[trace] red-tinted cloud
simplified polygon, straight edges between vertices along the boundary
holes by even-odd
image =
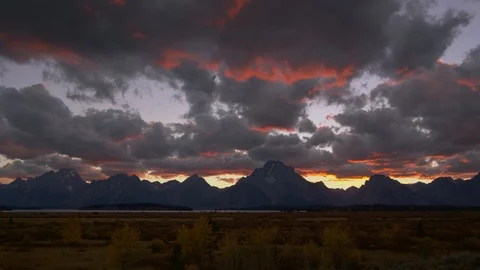
[[[480,87],[480,79],[474,79],[460,78],[462,79],[458,79],[457,82],[459,85],[467,87],[473,91],[478,91],[478,90]]]
[[[213,21],[212,25],[219,27],[220,29],[224,29],[228,21],[234,20],[238,15],[242,9],[245,5],[251,2],[251,0],[233,0],[233,3],[227,9],[223,18]]]
[[[353,66],[349,66],[342,70],[338,70],[334,68],[330,68],[323,65],[309,65],[298,67],[293,67],[287,60],[280,61],[270,58],[260,56],[256,58],[244,67],[227,67],[222,69],[224,75],[229,78],[233,79],[240,82],[245,82],[252,78],[257,78],[266,81],[275,82],[279,82],[287,84],[292,84],[298,81],[319,78],[331,79],[334,81],[321,84],[310,91],[310,96],[320,91],[332,88],[345,86],[352,75],[354,71]],[[165,68],[170,69],[178,67],[185,61],[189,61],[198,63],[200,67],[214,71],[219,71],[221,66],[218,61],[211,60],[195,54],[180,50],[165,50],[159,64]]]
[[[0,36],[4,41],[4,43],[11,56],[14,57],[17,62],[27,62],[32,59],[47,58],[52,58],[57,61],[72,65],[80,65],[85,64],[92,68],[93,62],[83,58],[73,50],[56,45],[31,38],[15,38],[7,34],[3,34],[3,37]]]
[[[215,157],[219,155],[219,153],[211,151],[207,152],[201,152],[200,155],[204,157]]]
[[[164,51],[163,51],[161,59],[158,62],[161,66],[167,69],[170,69],[178,67],[184,62],[187,61],[194,62],[198,63],[201,68],[203,68],[214,71],[218,71],[219,67],[218,63],[211,61],[207,59],[202,59],[202,57],[198,55],[181,50],[173,49],[169,49]]]
[[[119,6],[126,6],[126,4],[125,0],[111,0],[111,3]]]
[[[133,38],[138,39],[146,39],[147,37],[148,36],[144,33],[140,31],[135,31],[132,35]]]
[[[243,68],[237,68],[227,69],[225,72],[225,76],[232,78],[238,81],[246,81],[255,77],[267,81],[282,82],[287,84],[291,84],[302,80],[318,78],[330,78],[336,79],[338,80],[330,85],[331,87],[336,86],[343,86],[346,80],[352,73],[353,68],[349,67],[344,70],[339,71],[334,68],[330,68],[322,65],[314,66],[293,67],[288,61],[279,61],[274,59],[263,57],[256,57],[253,61]]]
[[[262,127],[250,127],[250,129],[256,131],[265,133],[269,133],[269,132],[277,130],[279,131],[290,132],[294,132],[295,128],[276,127],[274,126],[264,126]]]

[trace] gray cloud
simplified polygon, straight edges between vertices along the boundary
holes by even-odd
[[[147,128],[143,134],[141,133],[141,137],[126,143],[129,147],[132,155],[133,156],[138,159],[145,159],[160,158],[169,156],[173,152],[172,143],[173,139],[170,134],[170,130],[161,123],[157,122],[152,124]]]
[[[219,118],[211,116],[205,116],[197,117],[192,124],[176,125],[175,130],[183,135],[176,140],[176,146],[179,156],[183,157],[203,155],[216,155],[220,153],[231,151],[235,149],[240,150],[247,150],[260,145],[264,143],[266,135],[265,133],[253,130],[249,127],[245,121],[232,114],[228,114]]]
[[[412,1],[408,1],[406,5],[406,13],[393,16],[390,22],[390,44],[385,62],[383,63],[382,70],[401,74],[414,70],[425,68],[429,69],[433,67],[452,42],[461,28],[469,24],[471,17],[468,13],[449,10],[440,18],[432,18],[426,13],[429,6],[426,2]]]
[[[161,176],[166,178],[173,177],[176,175],[188,175],[197,173],[203,176],[208,176],[228,173],[235,174],[245,174],[250,173],[252,169],[264,165],[260,162],[254,161],[246,155],[242,153],[226,153],[228,154],[219,155],[212,157],[194,157],[178,159],[179,158],[171,158],[155,160],[147,160],[142,163],[153,171],[151,174]]]
[[[311,168],[319,169],[324,168],[327,166],[336,164],[336,160],[332,153],[324,150],[317,150],[309,147],[302,141],[300,139],[297,134],[286,135],[278,134],[276,135],[270,135],[267,139],[266,143],[260,147],[254,148],[248,151],[248,155],[252,159],[260,162],[264,162],[270,160],[281,160],[295,167],[302,169],[313,169]]]
[[[314,133],[317,129],[317,128],[311,119],[305,118],[298,122],[298,130],[299,132],[308,133]]]
[[[119,146],[89,127],[78,124],[79,117],[76,122],[70,111],[60,99],[51,96],[41,84],[17,90],[12,88],[0,88],[0,114],[4,128],[0,133],[4,139],[0,142],[1,148],[8,150],[4,153],[10,158],[25,158],[31,157],[28,153],[36,154],[59,153],[81,158],[91,161],[116,160],[126,158],[123,150]],[[92,110],[90,115],[94,114]]]
[[[100,166],[102,174],[152,171],[156,174],[177,174],[202,172],[211,175],[224,171],[244,171],[270,159],[280,159],[298,168],[319,170],[343,177],[352,177],[394,169],[407,175],[438,173],[439,168],[432,168],[430,158],[443,155],[446,171],[465,172],[474,169],[479,142],[478,129],[479,118],[480,46],[469,52],[466,60],[458,65],[436,63],[462,28],[472,20],[467,13],[450,10],[435,18],[427,15],[434,2],[388,0],[377,2],[358,0],[302,0],[294,2],[286,0],[256,0],[247,2],[232,16],[227,12],[235,4],[234,0],[194,0],[164,1],[126,0],[126,6],[118,6],[107,0],[62,1],[56,0],[41,4],[33,0],[0,2],[0,58],[21,64],[42,62],[48,64],[43,77],[66,85],[66,97],[81,101],[116,100],[116,96],[130,90],[132,81],[146,78],[164,82],[184,95],[189,107],[184,123],[165,125],[161,122],[147,123],[134,111],[88,109],[85,115],[73,115],[61,100],[53,97],[41,84],[23,89],[0,87],[0,153],[12,159],[19,158],[0,174],[11,175],[12,170],[25,174],[62,165],[77,166],[89,176],[99,172],[88,169],[90,165]],[[306,108],[312,100],[320,100],[319,104],[340,105],[343,111],[334,117],[338,127],[317,128],[309,119]],[[357,93],[349,87],[352,79],[366,71],[393,79],[374,89],[370,95]],[[312,133],[310,138],[303,140],[296,134],[285,135],[274,133],[274,129]],[[332,152],[318,149],[331,145]],[[213,110],[219,103],[227,109]]]
[[[84,116],[75,116],[73,120],[74,123],[80,125],[84,128],[89,128],[95,131],[99,134],[114,141],[122,141],[143,133],[143,130],[147,125],[138,113],[134,112],[110,109],[101,111],[89,108]]]
[[[309,139],[307,142],[308,147],[309,146],[323,146],[331,144],[334,140],[335,138],[335,134],[330,128],[326,127],[321,127],[316,130],[316,131]]]
[[[426,131],[430,140],[431,147],[430,151],[449,154],[466,151],[480,144],[480,138],[476,136],[478,127],[477,123],[480,121],[480,97],[477,91],[463,82],[475,82],[477,78],[466,74],[465,70],[474,68],[471,54],[465,62],[458,66],[449,65],[438,63],[433,71],[426,71],[403,82],[394,86],[383,85],[372,91],[372,99],[377,100],[385,98],[391,106],[397,110],[403,119],[413,118],[417,120],[418,125]],[[476,62],[478,67],[480,62]]]
[[[26,178],[30,177],[34,177],[52,170],[56,170],[64,168],[71,168],[76,170],[85,180],[102,179],[106,178],[104,174],[85,163],[80,159],[73,158],[62,155],[53,154],[51,155],[38,156],[37,158],[24,160],[16,160],[8,163],[0,168],[0,176],[13,178],[20,177]]]

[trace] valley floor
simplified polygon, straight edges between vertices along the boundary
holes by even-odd
[[[463,262],[470,260],[472,264],[463,269],[476,269],[480,263],[480,231],[480,212],[465,211],[461,212],[406,212],[354,212],[325,211],[314,213],[209,213],[217,234],[215,246],[211,248],[211,256],[190,256],[181,262],[193,269],[312,269],[302,263],[309,259],[316,269],[340,269],[342,262],[335,262],[327,267],[324,262],[333,259],[325,257],[326,251],[344,255],[355,261],[355,265],[361,269],[387,269],[403,263],[429,263],[446,256],[467,256],[458,258]],[[130,247],[126,269],[181,269],[172,262],[177,241],[182,241],[185,249],[185,238],[179,237],[182,226],[199,228],[198,220],[203,213],[187,212],[165,213],[54,213],[0,212],[0,269],[28,270],[85,269],[108,269],[112,250],[112,232],[126,224],[138,231],[138,244]],[[255,258],[255,266],[246,266],[245,260],[239,258],[254,250],[268,250],[261,248],[267,246],[274,251],[266,256],[275,267],[267,267]],[[79,240],[68,244],[68,232],[71,228],[75,216],[81,231]],[[190,231],[191,238],[202,233],[199,229]],[[191,250],[201,250],[192,239]],[[429,269],[404,267],[399,269]],[[127,254],[121,253],[126,260]],[[225,240],[236,238],[229,242]]]

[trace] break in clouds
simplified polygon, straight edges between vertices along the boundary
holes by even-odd
[[[457,175],[474,174],[480,167],[480,46],[467,51],[464,61],[457,63],[445,63],[439,59],[474,17],[466,11],[450,9],[439,15],[430,15],[435,1],[363,0],[274,0],[99,0],[51,1],[18,0],[0,2],[0,74],[6,74],[11,64],[44,64],[43,80],[64,86],[66,98],[91,106],[84,114],[76,115],[42,83],[20,89],[0,86],[0,151],[9,161],[0,171],[0,178],[27,177],[63,167],[76,168],[85,179],[97,179],[124,172],[168,178],[196,173],[205,176],[228,174],[243,174],[271,159],[284,161],[305,174],[329,175],[338,178],[360,178],[376,173],[419,178],[445,174]],[[136,110],[96,109],[96,103],[115,103],[118,97],[133,90],[132,82],[141,79],[162,82],[174,90],[189,104],[180,123],[165,123],[158,115],[158,121],[146,122]],[[328,116],[331,126],[314,123],[308,109],[312,106],[340,109]],[[381,78],[382,84],[362,92],[353,90],[352,81],[366,74]]]

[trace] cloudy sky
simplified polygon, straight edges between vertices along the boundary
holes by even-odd
[[[200,0],[17,0],[0,2],[0,179],[5,182],[18,176],[27,177],[63,167],[76,168],[86,180],[101,179],[116,173],[133,173],[150,180],[182,179],[197,172],[214,185],[225,187],[270,159],[280,160],[294,167],[310,181],[325,181],[329,187],[346,187],[360,184],[371,174],[381,173],[406,182],[430,179],[442,175],[469,178],[480,170],[480,16],[480,1],[472,0]]]

